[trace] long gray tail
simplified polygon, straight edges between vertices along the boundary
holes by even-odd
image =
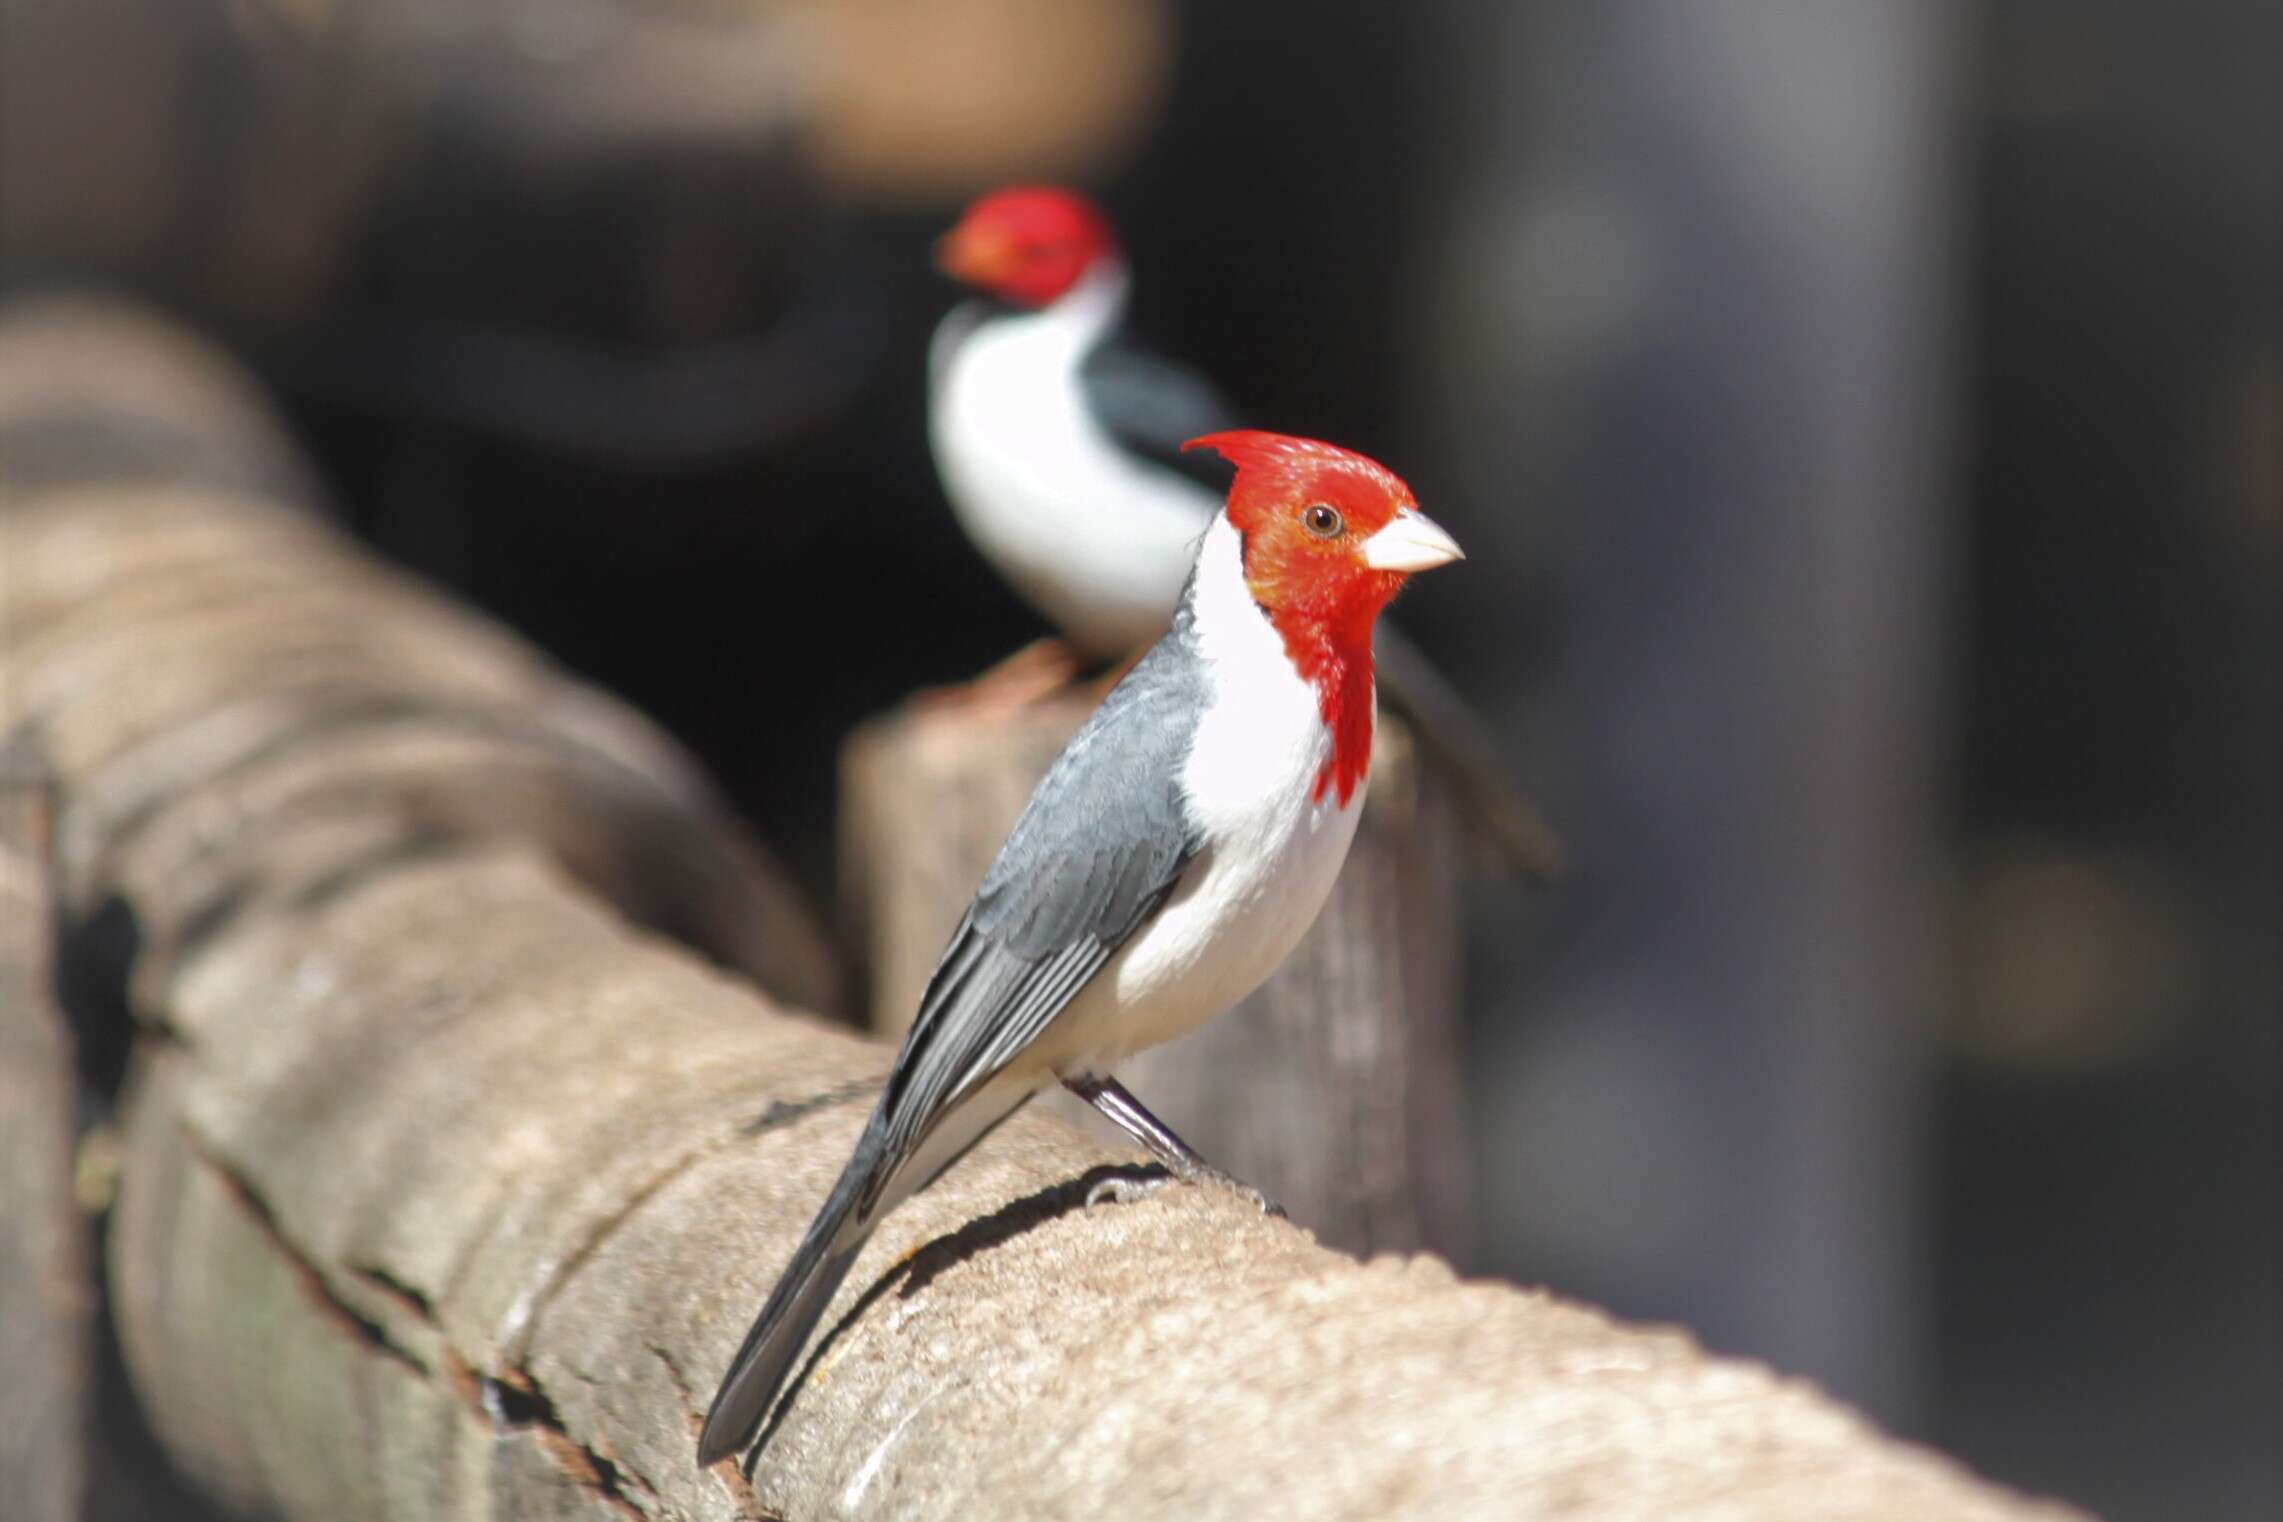
[[[875,1115],[830,1195],[807,1231],[743,1342],[712,1402],[697,1445],[700,1464],[710,1464],[746,1446],[805,1348],[812,1332],[871,1232],[872,1219],[856,1211],[884,1149],[884,1129]]]
[[[1453,784],[1462,815],[1469,825],[1486,835],[1506,865],[1515,872],[1551,877],[1561,869],[1562,848],[1558,837],[1510,777],[1510,765],[1498,743],[1466,703],[1417,647],[1382,619],[1375,642],[1380,692],[1390,707],[1408,719],[1424,760]]]

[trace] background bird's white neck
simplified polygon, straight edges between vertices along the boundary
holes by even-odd
[[[1124,261],[1113,254],[1094,261],[1076,285],[1035,314],[1033,320],[1048,328],[1067,335],[1075,343],[1089,344],[1122,321],[1130,289],[1130,274]]]

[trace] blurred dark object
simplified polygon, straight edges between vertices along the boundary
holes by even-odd
[[[886,314],[828,236],[827,186],[854,197],[921,186],[952,192],[1001,173],[1074,169],[1130,133],[1161,77],[1167,32],[1161,7],[1143,0],[1080,9],[1022,0],[929,5],[676,4],[669,0],[6,0],[0,19],[0,284],[102,280],[157,297],[249,346],[291,391],[362,412],[464,425],[554,452],[658,469],[774,452],[835,413],[876,363]]]
[[[2123,7],[2017,0],[1974,6],[1734,7],[1539,0],[1445,12],[1446,183],[1430,190],[1418,426],[1490,521],[1453,524],[1492,578],[1453,584],[1422,616],[1457,615],[1485,662],[1540,663],[1514,701],[1516,737],[1541,736],[1578,867],[1529,943],[1506,938],[1485,958],[1484,1151],[1514,1180],[1493,1265],[1689,1321],[1718,1345],[1765,1350],[2005,1476],[2123,1516],[2236,1519],[2283,1507],[2278,1379],[2278,698],[2283,695],[2277,222],[2283,10],[2257,0]]]
[[[1507,737],[1561,757],[1548,806],[1569,836],[1575,870],[1546,900],[1540,936],[1482,935],[1484,995],[1513,1017],[1474,1025],[1491,1082],[1477,1163],[1509,1192],[1489,1264],[1513,1276],[1593,1285],[1615,1305],[1688,1323],[1716,1347],[1752,1350],[1905,1424],[1922,1406],[1928,1326],[1920,1201],[1943,921],[1937,909],[1946,740],[1938,655],[1946,570],[1946,282],[1953,232],[1945,112],[1956,46],[1948,12],[1906,3],[1821,9],[1546,1],[1514,8],[1488,39],[1454,24],[1445,38],[1454,144],[1429,238],[1419,423],[1443,469],[1478,574],[1444,600],[1483,659],[1537,664],[1534,689],[1506,688]]]
[[[1942,1348],[1930,1434],[2028,1485],[2054,1484],[2120,1518],[2233,1519],[2283,1514],[2283,1042],[2283,754],[2283,130],[2283,8],[2253,0],[2115,7],[2009,0],[1983,15],[1968,137],[1975,258],[1962,309],[1977,355],[1966,479],[1969,568],[1957,631],[1964,833],[1954,909],[1961,927],[1938,1195]]]
[[[822,191],[799,144],[809,105],[799,85],[800,41],[775,7],[697,7],[626,0],[185,4],[132,0],[60,5],[8,0],[0,193],[8,207],[0,280],[99,279],[153,293],[251,346],[290,388],[373,412],[447,421],[524,438],[546,449],[672,464],[727,451],[765,451],[829,413],[860,378],[870,351],[854,302],[836,305],[801,266],[817,239]],[[140,109],[116,110],[123,89]]]
[[[338,310],[364,300],[489,324],[538,324],[602,342],[689,342],[746,326],[780,303],[818,191],[796,143],[806,107],[795,80],[801,57],[777,7],[702,7],[641,0],[342,1],[336,3],[104,0],[72,5],[7,0],[5,186],[9,215],[2,271],[15,282],[55,273],[152,289],[227,330],[261,339],[306,336]]]

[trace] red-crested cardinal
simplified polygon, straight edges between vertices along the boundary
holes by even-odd
[[[990,563],[1085,656],[1111,660],[1142,648],[1163,631],[1175,607],[1198,540],[1220,503],[1214,463],[1183,454],[1180,441],[1233,426],[1237,413],[1203,377],[1132,347],[1121,334],[1130,274],[1110,223],[1088,199],[1059,186],[1016,186],[977,199],[937,247],[942,270],[982,294],[946,315],[931,344],[929,418],[932,450],[944,491],[965,531]],[[1378,669],[1390,708],[1406,716],[1431,763],[1456,784],[1462,809],[1510,865],[1549,872],[1560,855],[1552,834],[1512,784],[1499,746],[1418,649],[1383,625],[1378,636]],[[1058,674],[1076,663],[1036,656],[1029,664]]]
[[[1237,466],[1227,503],[1201,538],[1170,626],[1104,699],[1046,773],[954,931],[854,1153],[762,1309],[712,1403],[697,1452],[709,1464],[747,1444],[872,1229],[890,1209],[929,1183],[1034,1094],[1059,1081],[1121,1126],[1179,1178],[1224,1180],[1110,1076],[1124,1057],[1188,1032],[1254,991],[1298,942],[1323,905],[1350,846],[1367,783],[1375,717],[1374,622],[1410,575],[1460,558],[1459,546],[1420,511],[1406,484],[1373,460],[1324,443],[1240,430],[1196,439]]]

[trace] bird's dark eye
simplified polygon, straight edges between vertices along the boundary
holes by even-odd
[[[1303,524],[1311,534],[1324,539],[1335,538],[1344,531],[1344,520],[1337,510],[1328,505],[1319,503],[1310,505],[1303,509],[1301,516]]]

